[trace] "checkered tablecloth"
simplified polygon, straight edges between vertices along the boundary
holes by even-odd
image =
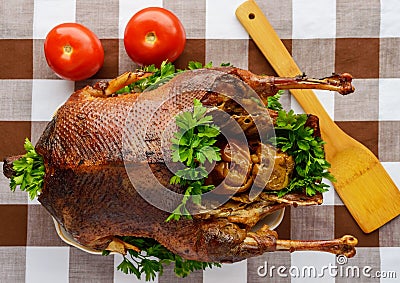
[[[0,158],[23,153],[23,143],[26,136],[35,143],[55,110],[76,89],[100,79],[110,79],[125,71],[137,68],[124,52],[123,35],[125,24],[136,11],[147,6],[162,6],[174,12],[184,24],[188,38],[185,51],[176,63],[182,69],[189,60],[218,64],[225,62],[259,73],[274,74],[272,69],[234,16],[235,9],[243,0],[65,0],[0,0]],[[258,4],[262,8],[302,70],[310,77],[322,77],[335,72],[350,72],[354,77],[355,93],[346,97],[331,93],[316,91],[331,116],[343,130],[367,146],[376,154],[399,188],[400,185],[400,2],[396,0],[267,0],[259,0]],[[169,267],[156,281],[161,282],[229,282],[233,283],[254,282],[400,282],[400,224],[399,217],[372,234],[364,234],[358,227],[332,188],[325,196],[324,204],[318,207],[288,208],[282,223],[277,230],[282,239],[329,239],[351,233],[359,239],[357,255],[346,263],[338,262],[334,255],[314,252],[277,252],[203,272],[196,272],[187,278],[178,280]],[[26,193],[20,192],[11,193],[6,178],[0,173],[0,283],[27,282],[31,283],[92,282],[138,282],[134,276],[127,276],[115,269],[122,257],[92,255],[67,245],[58,238],[50,216],[37,201],[29,201]],[[59,79],[47,66],[43,51],[44,38],[50,29],[61,22],[76,22],[86,25],[98,35],[105,49],[105,65],[93,79],[76,83]],[[301,112],[299,105],[288,94],[282,98],[285,106]],[[314,267],[315,275],[309,267]]]

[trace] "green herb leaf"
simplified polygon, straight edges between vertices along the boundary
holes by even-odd
[[[182,215],[187,218],[191,218],[190,213],[186,207],[187,201],[190,200],[196,205],[201,205],[201,195],[206,192],[213,189],[215,186],[203,186],[204,179],[208,177],[208,173],[203,165],[206,161],[210,163],[221,160],[220,153],[220,149],[214,145],[216,141],[216,137],[220,134],[219,127],[213,125],[212,116],[206,115],[208,109],[203,106],[199,100],[194,99],[193,103],[194,107],[192,112],[184,112],[178,115],[175,120],[179,129],[171,140],[172,144],[172,160],[175,162],[181,162],[185,164],[187,168],[179,170],[174,174],[176,175],[170,178],[170,183],[183,186],[187,186],[181,203],[178,206],[165,221],[175,220],[179,220]],[[198,65],[194,65],[193,68]]]
[[[43,180],[45,172],[44,162],[42,157],[37,154],[34,147],[28,139],[26,139],[24,145],[26,152],[21,158],[13,162],[13,169],[15,172],[14,176],[11,177],[10,184],[10,189],[14,192],[18,185],[22,191],[27,191],[31,200],[38,196],[43,186]]]
[[[169,62],[163,61],[159,69],[153,65],[147,66],[142,68],[141,71],[148,72],[152,72],[153,75],[142,79],[131,84],[117,91],[116,94],[121,94],[133,92],[141,92],[149,88],[155,88],[167,82],[173,78],[178,73],[182,72],[182,70],[177,70],[173,64]]]
[[[279,100],[280,100],[281,95],[283,94],[283,90],[279,90],[274,96],[270,96],[267,98],[268,108],[274,110],[281,110],[283,109],[282,105]]]
[[[191,70],[206,68],[212,68],[213,66],[212,62],[211,61],[203,66],[202,63],[198,62],[190,61],[188,65],[188,69]]]
[[[133,245],[139,248],[142,251],[139,253],[133,250],[128,250],[128,254],[123,258],[122,262],[116,268],[126,274],[134,274],[139,280],[144,274],[146,281],[154,280],[158,272],[161,276],[165,265],[174,264],[174,271],[177,276],[182,277],[186,277],[192,272],[198,270],[205,270],[206,268],[221,267],[220,263],[210,263],[184,259],[178,255],[174,254],[159,243],[153,239],[149,238],[130,237],[120,237],[122,241]],[[103,253],[104,255],[108,255],[110,253]]]
[[[322,183],[322,179],[334,180],[334,178],[329,172],[330,164],[326,161],[323,146],[324,143],[321,138],[315,136],[312,128],[305,126],[307,119],[307,114],[295,114],[293,110],[287,111],[279,109],[275,128],[276,136],[270,139],[271,143],[293,157],[295,161],[295,170],[289,185],[285,188],[277,192],[278,196],[283,196],[288,193],[294,191],[303,191],[308,195],[312,196],[319,192],[326,192],[329,185]]]
[[[124,94],[134,92],[142,92],[145,90],[149,90],[154,89],[164,84],[173,78],[176,74],[180,73],[185,70],[176,69],[174,65],[170,62],[164,61],[160,66],[160,68],[158,68],[153,65],[143,67],[139,71],[149,72],[154,73],[150,76],[142,79],[120,89],[115,94]],[[189,61],[187,69],[192,70],[204,68],[212,68],[213,66],[212,61],[204,65],[199,62]],[[222,63],[221,66],[231,66],[231,63]]]

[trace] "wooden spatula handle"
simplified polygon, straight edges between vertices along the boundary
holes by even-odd
[[[250,35],[279,76],[292,76],[301,75],[302,72],[298,66],[263,13],[256,3],[253,1],[249,0],[240,5],[236,11],[237,18],[246,29]],[[321,129],[328,126],[332,126],[333,122],[325,110],[312,90],[291,90],[292,94],[307,113],[316,114],[325,125],[321,124]]]

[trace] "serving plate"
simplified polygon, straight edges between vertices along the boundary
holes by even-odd
[[[70,233],[69,233],[58,223],[54,217],[52,217],[55,227],[57,233],[61,240],[68,244],[77,248],[81,250],[91,254],[102,255],[102,251],[96,250],[82,245],[75,240]]]
[[[82,245],[75,240],[70,233],[69,233],[53,218],[54,225],[57,233],[61,240],[68,244],[88,253],[98,255],[102,255],[102,251],[96,250]],[[261,221],[254,226],[251,230],[258,230],[264,224],[268,225],[271,230],[277,228],[282,221],[284,216],[285,208],[276,211],[268,215]]]
[[[256,231],[260,229],[263,225],[268,225],[269,229],[272,230],[276,229],[280,224],[282,221],[284,216],[285,208],[282,208],[266,216],[254,226],[251,230],[252,231]]]

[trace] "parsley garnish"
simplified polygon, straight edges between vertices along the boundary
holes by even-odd
[[[295,161],[295,170],[289,185],[285,188],[277,192],[280,197],[290,192],[297,191],[305,191],[306,194],[311,196],[319,192],[326,192],[329,185],[322,183],[322,179],[325,178],[331,181],[335,181],[334,177],[328,171],[330,165],[325,158],[323,146],[325,142],[319,137],[313,135],[314,132],[312,128],[305,126],[307,119],[307,114],[295,114],[293,110],[288,111],[282,110],[278,110],[278,115],[275,126],[276,136],[271,140],[274,145],[293,157]]]
[[[191,70],[206,68],[212,68],[213,66],[213,65],[212,61],[204,65],[202,63],[193,61],[190,61],[188,64],[188,69]],[[232,66],[232,64],[228,62],[229,63],[221,63],[220,66],[223,67]]]
[[[170,62],[164,61],[158,69],[155,65],[145,66],[138,70],[140,71],[154,73],[150,76],[142,79],[122,88],[115,93],[117,94],[123,94],[133,92],[143,92],[145,89],[150,90],[159,86],[169,81],[176,75],[185,70],[176,69],[174,65]],[[204,68],[212,68],[213,66],[212,62],[203,65],[202,63],[193,61],[189,61],[187,69],[192,70]],[[221,66],[231,66],[231,63],[221,63]]]
[[[164,265],[174,263],[174,271],[177,276],[181,277],[185,277],[195,270],[204,270],[208,267],[211,268],[215,266],[220,267],[220,263],[210,263],[184,259],[180,256],[173,253],[167,249],[155,240],[148,238],[126,237],[120,237],[125,242],[131,244],[139,248],[142,252],[138,252],[133,250],[128,250],[128,254],[124,258],[122,262],[116,268],[126,274],[134,274],[139,280],[144,273],[146,281],[154,280],[157,272],[162,276]],[[110,253],[106,251],[102,255],[107,255]]]
[[[274,96],[271,96],[267,97],[268,108],[274,110],[278,111],[283,109],[282,105],[279,100],[282,94],[283,94],[283,90],[279,90]]]
[[[211,61],[208,63],[204,65],[202,63],[193,61],[190,61],[188,64],[188,69],[191,70],[206,68],[212,68],[213,66],[213,65]]]
[[[38,154],[36,152],[34,147],[28,139],[26,139],[24,145],[26,152],[21,158],[13,162],[13,169],[15,173],[11,178],[10,185],[11,191],[15,191],[16,188],[19,184],[21,191],[27,191],[29,195],[30,199],[34,199],[40,192],[43,186],[45,170],[43,158]]]
[[[153,65],[143,67],[140,71],[149,72],[153,73],[151,76],[144,78],[129,85],[117,91],[116,94],[120,94],[134,92],[141,92],[150,87],[154,87],[155,85],[159,86],[161,83],[165,83],[172,79],[177,73],[181,72],[181,70],[177,70],[173,64],[169,62],[163,61],[159,69]]]
[[[201,205],[201,194],[212,190],[216,187],[213,185],[204,185],[204,179],[208,177],[208,173],[203,165],[207,161],[210,163],[221,160],[220,153],[220,149],[213,145],[217,142],[216,137],[220,134],[219,127],[212,124],[212,116],[206,114],[207,108],[203,106],[199,100],[194,99],[194,105],[193,112],[184,112],[176,117],[176,123],[179,129],[178,132],[174,133],[174,137],[171,141],[172,143],[172,158],[173,162],[181,162],[187,166],[185,169],[178,170],[170,180],[170,184],[177,184],[186,187],[184,195],[181,202],[178,206],[165,221],[175,220],[179,220],[181,216],[185,216],[191,220],[191,214],[186,207],[187,202],[190,198],[194,204]]]

